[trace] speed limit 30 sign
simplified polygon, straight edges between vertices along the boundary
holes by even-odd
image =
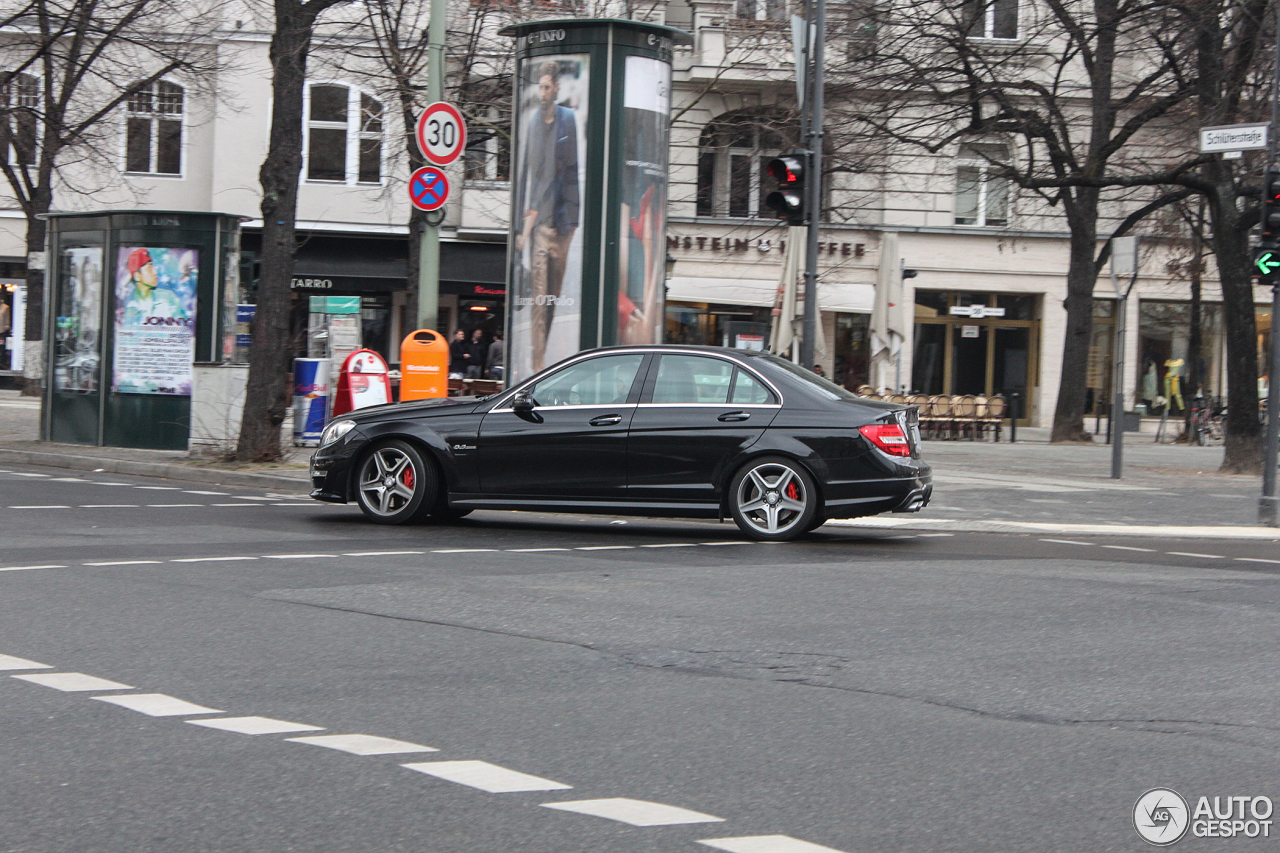
[[[465,146],[466,136],[466,124],[459,110],[451,104],[444,102],[436,102],[426,106],[418,120],[416,130],[416,137],[419,148],[424,157],[430,162],[437,165],[448,165],[458,158]]]

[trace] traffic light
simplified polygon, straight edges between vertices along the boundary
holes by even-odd
[[[1271,167],[1267,169],[1265,176],[1263,202],[1261,214],[1261,235],[1260,246],[1264,249],[1275,249],[1280,248],[1280,168]]]
[[[805,225],[808,220],[806,205],[806,175],[808,164],[808,155],[799,151],[770,160],[766,166],[767,174],[777,183],[777,188],[769,193],[765,199],[766,206],[791,225]]]

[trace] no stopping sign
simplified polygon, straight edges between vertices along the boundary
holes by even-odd
[[[466,125],[459,111],[451,104],[444,102],[436,102],[427,106],[418,119],[416,130],[417,143],[422,154],[428,161],[437,165],[446,165],[456,160],[465,147],[466,135]]]
[[[414,207],[424,211],[434,211],[442,207],[448,199],[449,191],[449,182],[443,170],[429,166],[418,169],[411,175],[408,186],[410,200]]]

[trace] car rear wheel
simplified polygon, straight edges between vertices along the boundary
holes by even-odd
[[[796,462],[780,457],[767,457],[752,461],[742,468],[732,480],[729,495],[729,508],[734,521],[746,536],[760,541],[786,541],[796,538],[815,526],[814,520],[821,517],[817,489],[810,474]]]
[[[377,445],[363,458],[358,468],[356,495],[359,506],[369,520],[383,524],[400,524],[420,519],[434,503],[439,481],[434,468],[415,447],[401,440],[388,440]]]

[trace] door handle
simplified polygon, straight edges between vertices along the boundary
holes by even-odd
[[[617,414],[611,414],[609,415],[601,415],[590,420],[589,424],[593,426],[617,425],[622,420],[622,416]]]
[[[718,421],[725,422],[734,422],[745,421],[749,419],[750,413],[739,411],[721,414],[718,418]]]

